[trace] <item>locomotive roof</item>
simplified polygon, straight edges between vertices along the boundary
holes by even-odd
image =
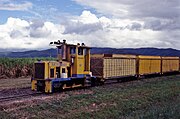
[[[84,45],[80,45],[68,44],[64,44],[71,47],[79,47],[91,49],[92,48]],[[62,43],[61,45],[57,45],[56,47],[61,47]]]

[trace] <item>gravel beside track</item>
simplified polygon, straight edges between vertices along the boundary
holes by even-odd
[[[40,93],[28,93],[22,94],[16,95],[18,94],[15,95],[2,97],[1,95],[0,100],[1,103],[9,101],[17,100],[18,99],[29,98],[33,96],[37,96],[43,93],[38,92]]]

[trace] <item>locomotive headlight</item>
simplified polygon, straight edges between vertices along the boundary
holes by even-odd
[[[73,65],[74,61],[74,58],[71,58],[71,62]]]
[[[92,77],[92,72],[89,72],[90,77]]]

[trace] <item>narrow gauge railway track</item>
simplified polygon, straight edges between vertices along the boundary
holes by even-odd
[[[2,97],[0,98],[0,102],[2,102],[13,101],[13,100],[26,98],[32,96],[36,96],[44,93],[40,92],[36,92],[38,93],[30,93],[17,95],[9,96]]]
[[[0,103],[3,102],[13,101],[19,99],[27,98],[31,97],[36,96],[44,95],[44,92],[30,92],[32,93],[28,92],[30,93],[26,92],[21,92],[21,94],[17,95],[19,94],[15,94],[14,96],[14,94],[10,96],[6,96],[0,97]],[[107,86],[111,86],[111,84],[117,84],[119,83],[123,85],[128,85],[130,83],[145,82],[143,83],[147,82],[151,82],[153,80],[135,80],[133,77],[128,79],[126,78],[124,78],[120,80],[108,80],[106,81],[108,82],[104,83],[104,87],[105,85]],[[90,86],[86,86],[88,87],[79,87],[72,89],[66,89],[61,92],[72,91],[84,89],[88,89],[92,87]],[[166,77],[164,76],[156,76],[157,78],[160,77]],[[150,77],[149,75],[148,79],[150,78],[154,78],[152,77]],[[55,92],[55,94],[59,93],[60,92]],[[26,89],[30,90],[31,89],[25,88]],[[101,85],[96,85],[99,86],[103,86]],[[147,78],[143,78],[141,79],[145,79]],[[168,76],[170,75],[165,75]],[[158,80],[160,79],[155,79]]]

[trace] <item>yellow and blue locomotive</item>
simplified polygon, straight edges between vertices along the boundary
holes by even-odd
[[[45,92],[46,93],[51,93],[55,91],[55,90],[59,90],[69,88],[79,87],[83,87],[87,84],[92,83],[93,77],[92,78],[92,73],[90,71],[90,47],[85,46],[83,42],[80,46],[79,42],[77,45],[69,44],[66,43],[66,40],[63,40],[63,42],[57,41],[59,42],[52,42],[49,44],[56,45],[57,49],[57,61],[38,61],[34,63],[34,71],[33,75],[31,79],[31,86],[32,90],[41,91]]]

